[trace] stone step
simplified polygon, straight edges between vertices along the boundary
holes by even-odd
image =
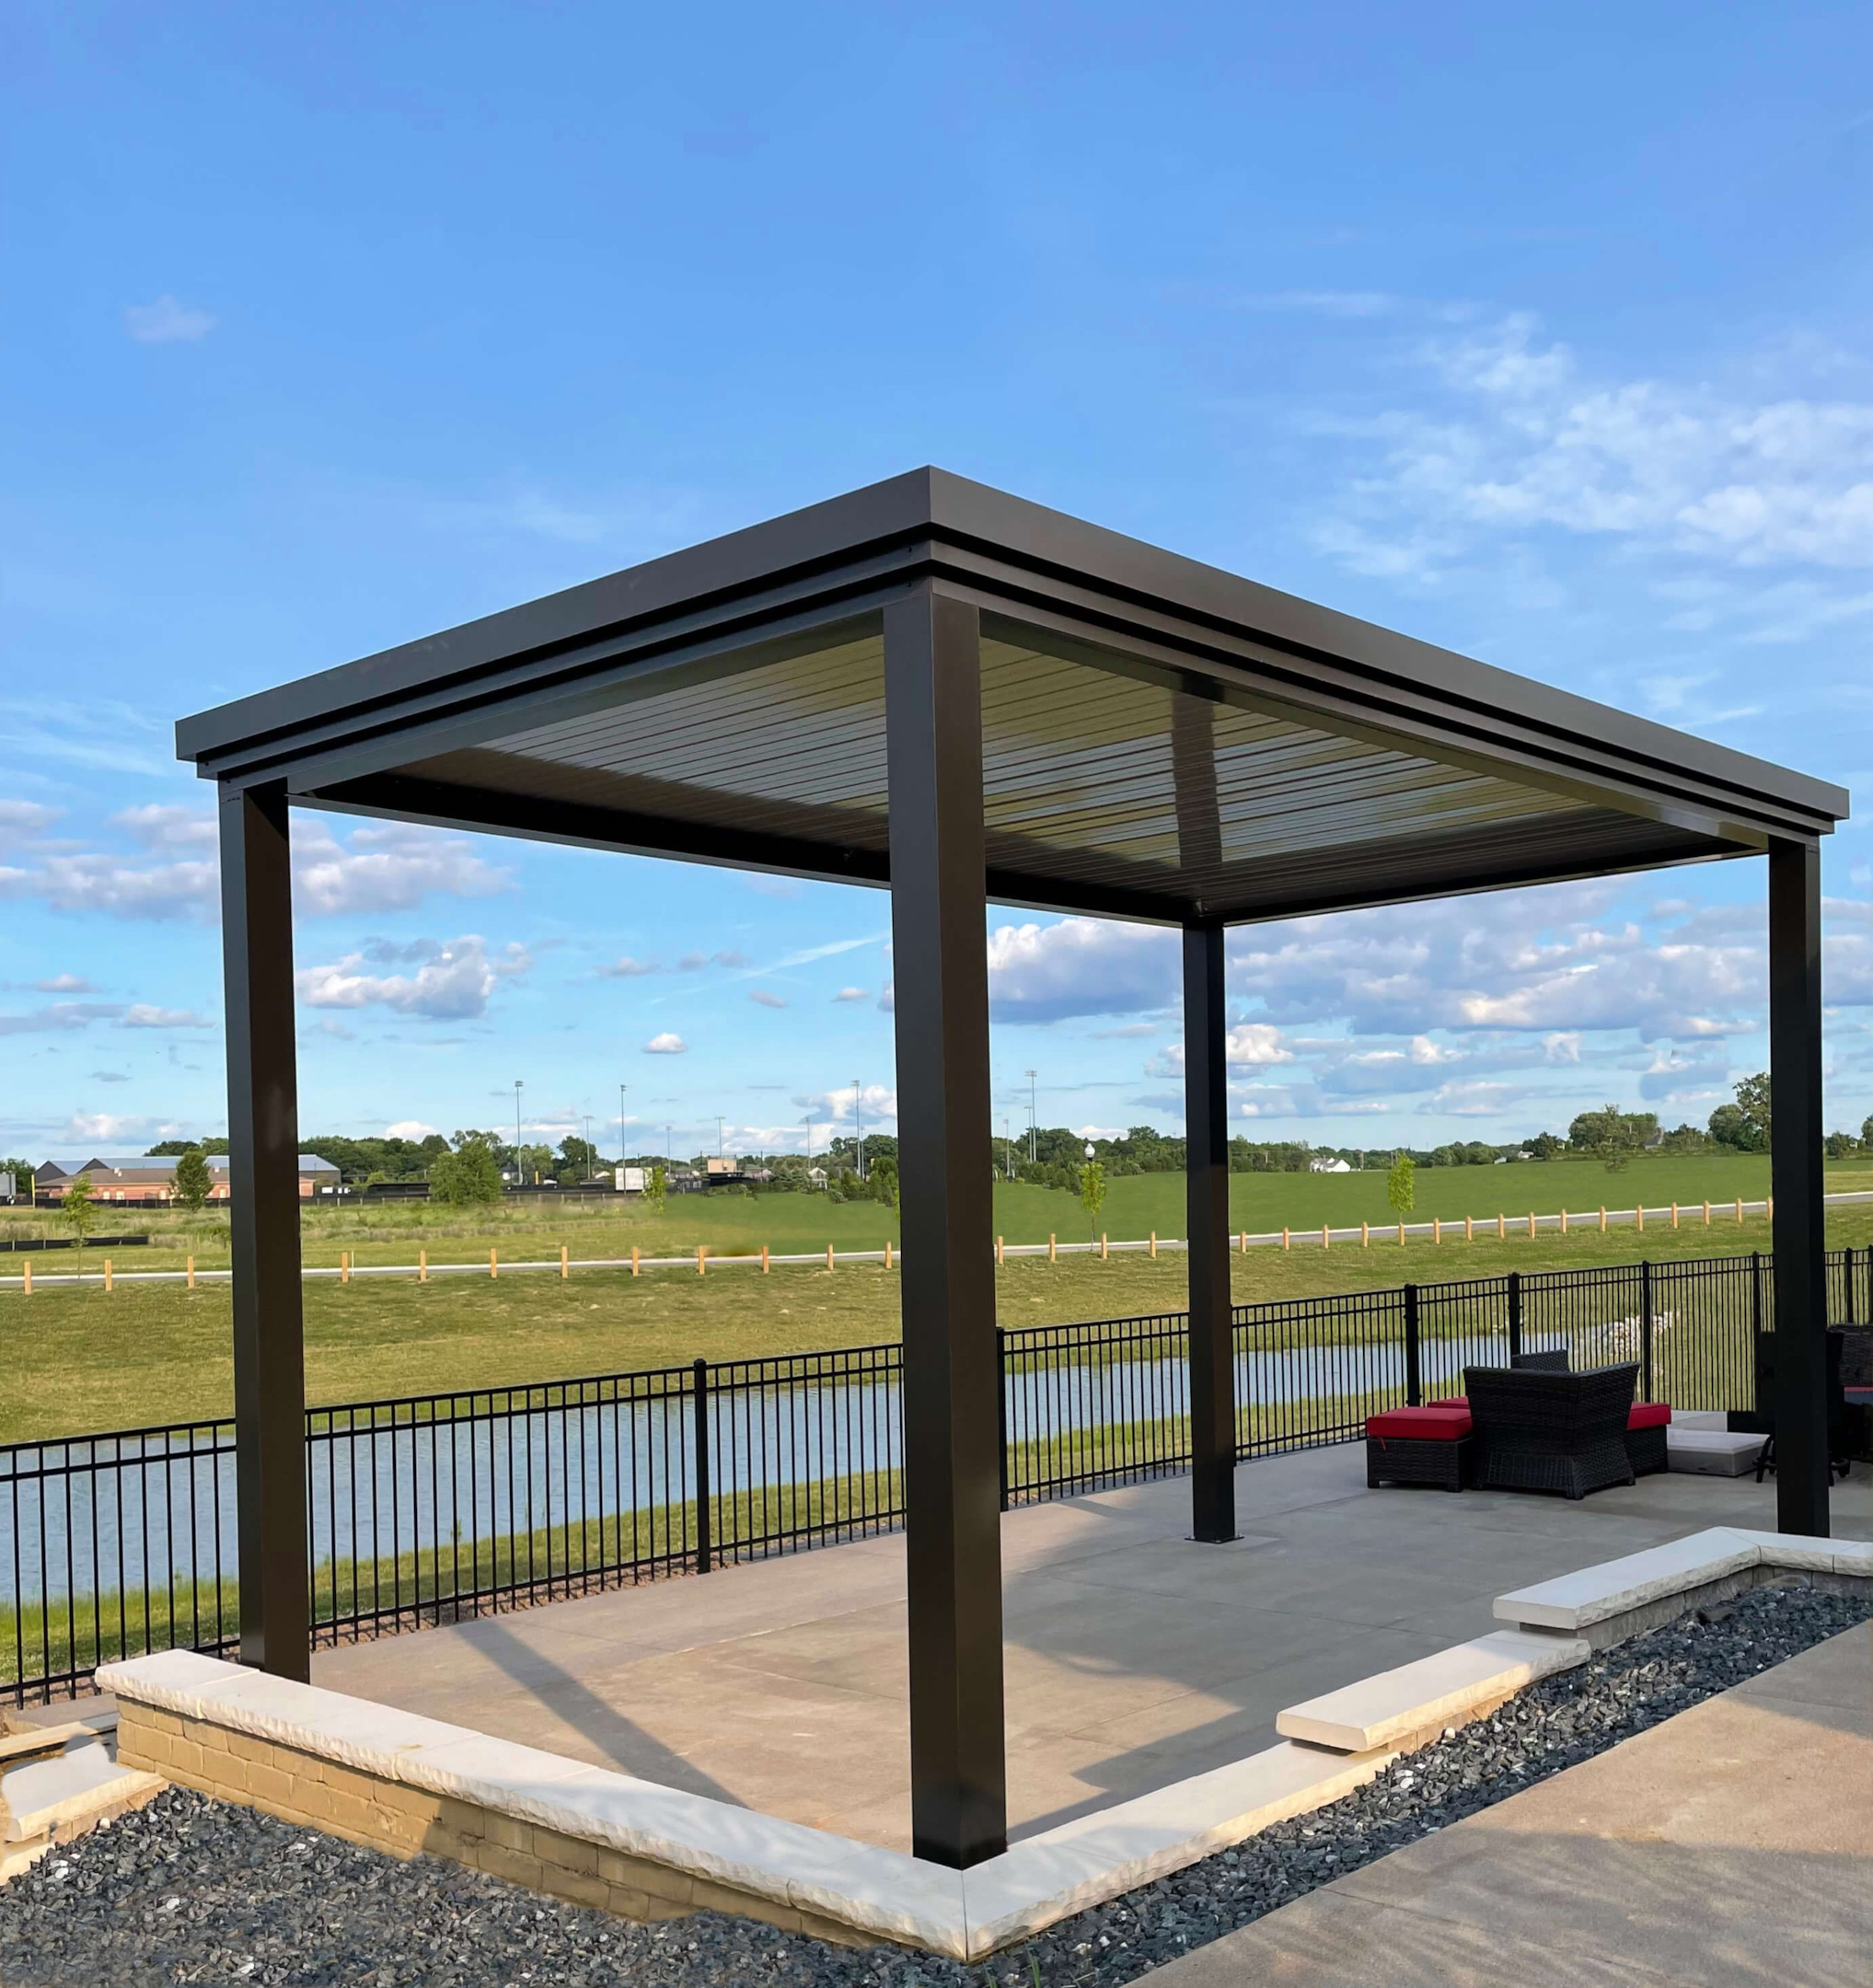
[[[1396,1746],[1485,1715],[1532,1682],[1587,1660],[1591,1653],[1588,1643],[1565,1636],[1504,1631],[1492,1633],[1282,1711],[1277,1717],[1277,1731],[1286,1738],[1349,1753]]]
[[[0,1773],[0,1882],[29,1866],[55,1845],[68,1842],[147,1801],[166,1785],[158,1776],[118,1764],[110,1748],[89,1734],[85,1740],[50,1757],[27,1760]]]

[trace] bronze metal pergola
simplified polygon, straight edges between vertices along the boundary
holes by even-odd
[[[986,903],[1159,921],[1184,931],[1194,1535],[1231,1539],[1236,1425],[1227,1205],[1224,930],[1250,920],[1748,855],[1768,856],[1779,1526],[1798,1534],[1828,1531],[1821,1148],[1819,841],[1848,810],[1838,788],[1395,634],[933,468],[927,468],[182,721],[177,749],[219,788],[229,1070],[241,1659],[305,1678],[309,1623],[288,809],[293,804],[889,887],[892,898],[904,1248],[902,1305],[913,1834],[918,1855],[965,1867],[1005,1845],[1004,1743]]]

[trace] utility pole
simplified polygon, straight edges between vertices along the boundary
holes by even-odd
[[[515,1115],[515,1153],[514,1174],[516,1187],[524,1185],[522,1152],[522,1134],[521,1096],[524,1080],[514,1080]]]
[[[1030,1165],[1037,1162],[1037,1150],[1036,1070],[1030,1069],[1025,1072],[1030,1081],[1030,1126],[1029,1156]]]

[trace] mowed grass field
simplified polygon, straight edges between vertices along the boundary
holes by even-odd
[[[843,1266],[661,1272],[632,1278],[628,1270],[437,1279],[318,1280],[306,1286],[308,1396],[314,1403],[366,1400],[896,1339],[900,1273]],[[1575,1164],[1421,1172],[1416,1214],[1496,1216],[1498,1202],[1477,1189],[1510,1176],[1543,1214],[1567,1201],[1570,1211],[1681,1199],[1681,1226],[1517,1236],[1347,1245],[1259,1249],[1233,1259],[1235,1295],[1243,1302],[1462,1277],[1769,1248],[1766,1219],[1702,1221],[1702,1200],[1761,1196],[1767,1171],[1760,1161],[1642,1162],[1618,1175]],[[124,1285],[0,1292],[0,1442],[225,1415],[232,1400],[227,1289]],[[767,1241],[772,1248],[878,1247],[895,1229],[885,1209],[779,1196],[671,1205],[663,1218],[577,1208],[501,1208],[469,1218],[415,1208],[308,1212],[306,1260],[330,1263],[347,1246],[363,1261],[410,1262],[421,1242],[435,1259],[483,1260],[491,1241],[504,1256],[627,1254],[630,1243],[671,1254],[702,1242],[723,1254]],[[1007,1326],[1182,1310],[1185,1297],[1184,1256],[1016,1259],[997,1273],[998,1318]],[[1238,1176],[1231,1219],[1251,1230],[1385,1219],[1382,1177]],[[998,1193],[997,1221],[1010,1241],[1084,1234],[1084,1214],[1068,1195],[1019,1186]],[[1146,1211],[1135,1233],[1182,1234],[1181,1180],[1146,1175],[1115,1183],[1103,1226],[1124,1235],[1120,1208]],[[177,1232],[164,1248],[133,1253],[137,1268],[175,1262],[191,1241],[205,1266],[210,1225],[158,1217]],[[1831,1217],[1833,1245],[1873,1243],[1873,1207]],[[1873,1187],[1873,1168],[1830,1168],[1831,1190]],[[64,1251],[40,1269],[70,1265]]]
[[[491,1246],[505,1256],[556,1257],[562,1242],[577,1256],[628,1256],[633,1244],[648,1254],[757,1254],[764,1242],[778,1254],[880,1248],[898,1232],[890,1210],[873,1202],[835,1203],[817,1194],[671,1196],[659,1214],[640,1204],[571,1197],[558,1206],[532,1201],[457,1210],[420,1203],[305,1206],[302,1217],[302,1254],[307,1266],[335,1266],[347,1249],[358,1264],[413,1263],[420,1245],[436,1261],[484,1261]],[[1630,1207],[1641,1196],[1650,1208],[1763,1198],[1770,1186],[1767,1157],[1728,1154],[1645,1159],[1614,1174],[1599,1163],[1577,1162],[1418,1170],[1413,1220],[1497,1218]],[[1236,1174],[1231,1182],[1231,1225],[1254,1232],[1395,1222],[1381,1171],[1343,1175]],[[123,1270],[177,1267],[192,1253],[200,1268],[225,1267],[229,1255],[225,1217],[98,1206],[98,1232],[150,1232],[153,1246],[121,1257]],[[1156,1173],[1113,1179],[1098,1226],[1115,1240],[1181,1236],[1185,1227],[1183,1175]],[[1087,1239],[1089,1220],[1074,1194],[1006,1182],[995,1189],[995,1226],[1011,1244]],[[54,1210],[0,1210],[0,1238],[64,1237],[71,1232]],[[1873,1159],[1830,1166],[1830,1190],[1873,1189]],[[60,1251],[35,1265],[41,1275],[66,1267]]]

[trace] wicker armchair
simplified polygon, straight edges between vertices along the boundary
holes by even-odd
[[[1512,1370],[1567,1373],[1571,1370],[1569,1351],[1565,1348],[1531,1352],[1512,1355],[1509,1364]]]
[[[1613,1485],[1631,1485],[1636,1475],[1626,1444],[1626,1427],[1638,1374],[1636,1363],[1574,1373],[1535,1370],[1470,1367],[1464,1370],[1465,1393],[1472,1415],[1477,1452],[1474,1481],[1478,1487],[1559,1492],[1572,1500]]]

